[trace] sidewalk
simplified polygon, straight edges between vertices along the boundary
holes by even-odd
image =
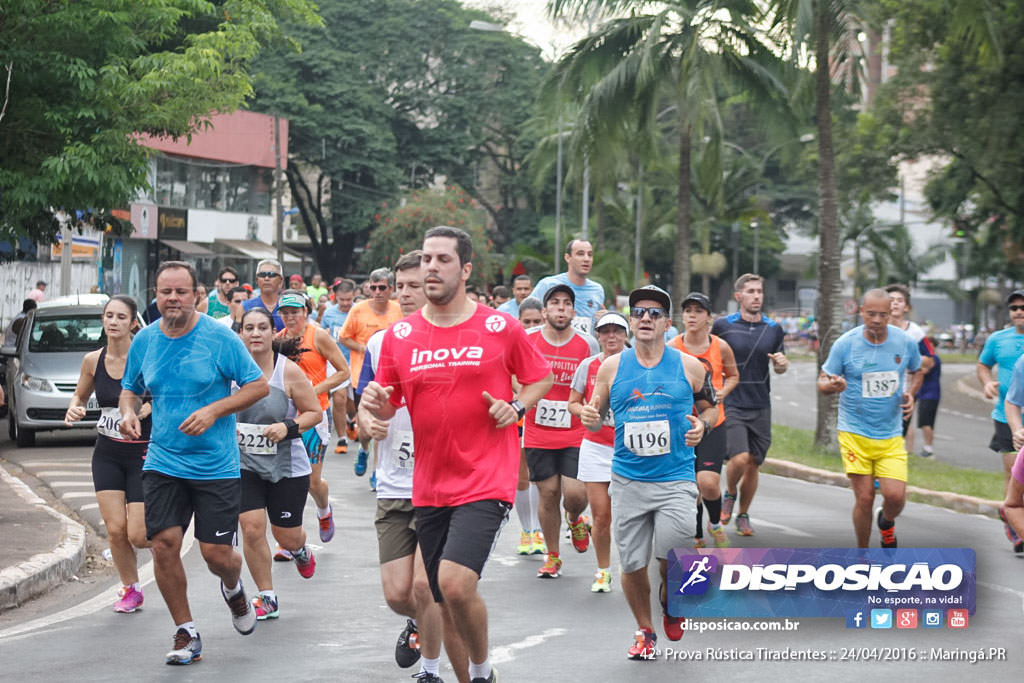
[[[4,542],[5,560],[9,565],[0,570],[0,612],[14,608],[64,582],[78,570],[84,560],[86,536],[84,527],[48,506],[24,483],[0,467],[0,537]]]

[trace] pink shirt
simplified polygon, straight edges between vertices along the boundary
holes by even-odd
[[[551,371],[547,362],[529,341],[521,324],[511,316],[478,304],[472,317],[453,327],[436,327],[418,312],[392,325],[384,334],[376,377],[378,384],[395,387],[389,401],[398,408],[405,400],[412,420],[414,438],[413,505],[447,507],[495,498],[510,503],[514,500],[519,466],[518,432],[515,424],[497,430],[482,392],[486,391],[497,400],[512,400],[511,376],[515,375],[524,386],[542,380]]]
[[[45,297],[45,291],[36,288],[27,293],[26,298],[31,299],[37,302],[43,301]]]

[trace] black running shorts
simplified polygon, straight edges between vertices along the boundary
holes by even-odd
[[[236,545],[241,486],[240,479],[193,480],[174,477],[150,470],[142,473],[142,482],[145,506],[145,518],[147,538],[151,539],[160,531],[175,526],[187,529],[191,519],[195,516],[195,538],[201,542],[223,545]]]
[[[726,428],[727,422],[723,423],[709,432],[695,449],[695,472],[710,471],[720,475],[725,456],[727,445],[727,432]]]
[[[727,456],[731,457],[744,452],[750,453],[755,463],[759,466],[763,463],[771,443],[771,407],[752,409],[733,407],[726,405],[726,420],[723,426],[726,428],[727,442]]]
[[[936,421],[939,399],[921,399],[916,402],[917,420],[917,424],[918,428],[927,427],[934,427]]]
[[[264,508],[267,512],[270,525],[283,528],[300,527],[303,521],[303,512],[309,489],[309,475],[283,478],[276,482],[267,481],[252,471],[241,469],[241,496],[240,513]]]
[[[137,444],[119,443],[99,434],[92,458],[92,471],[94,487],[97,492],[111,490],[125,492],[126,502],[131,503],[143,502],[143,494],[141,478],[142,469],[148,445],[144,443]]]
[[[454,507],[415,507],[416,531],[431,589],[436,602],[443,602],[438,576],[441,560],[447,560],[471,569],[480,576],[487,560],[507,519],[512,506],[508,502],[492,499],[467,503]]]
[[[579,450],[578,446],[558,449],[524,448],[527,461],[530,481],[536,482],[543,481],[558,474],[569,477],[574,479],[578,477]]]
[[[989,449],[998,453],[1008,453],[1017,451],[1013,446],[1012,433],[1007,423],[993,420],[994,428],[994,432],[989,444]]]

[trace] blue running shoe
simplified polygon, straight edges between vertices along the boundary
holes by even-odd
[[[376,471],[371,475],[370,482],[370,490],[375,493],[377,489],[377,482]]]
[[[367,470],[367,466],[369,453],[360,446],[354,465],[354,471],[357,476],[363,476]]]

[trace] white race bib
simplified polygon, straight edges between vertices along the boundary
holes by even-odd
[[[569,429],[571,425],[571,415],[568,409],[568,401],[556,401],[541,399],[536,405],[535,421],[537,425],[551,428],[562,429]]]
[[[121,434],[120,429],[122,418],[119,408],[114,407],[101,408],[101,413],[97,422],[97,432],[109,438],[117,440],[123,440],[126,438]]]
[[[671,449],[669,420],[657,420],[656,421],[634,422],[627,422],[624,426],[624,442],[627,448],[638,456],[658,456],[668,454]]]
[[[252,455],[276,455],[278,451],[277,444],[270,441],[263,433],[264,429],[270,425],[263,425],[237,422],[238,443],[240,450],[245,453]]]
[[[588,337],[592,337],[592,331],[593,323],[591,318],[578,315],[571,319],[571,326],[581,334]]]
[[[392,444],[392,452],[397,468],[405,470],[411,470],[414,466],[414,447],[413,434],[411,430],[399,430],[393,435]]]
[[[897,391],[899,387],[899,378],[897,372],[893,371],[882,371],[878,372],[871,372],[862,374],[862,396],[865,398],[885,398],[893,396]]]

